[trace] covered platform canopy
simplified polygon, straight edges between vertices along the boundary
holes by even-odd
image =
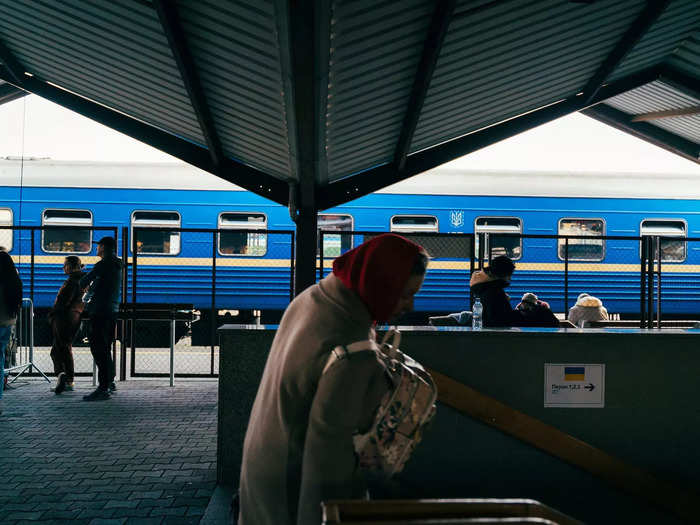
[[[642,1],[399,0],[238,0],[114,0],[109,2],[0,0],[0,82],[0,102],[18,95],[16,88],[42,96],[288,207],[298,225],[298,290],[315,281],[316,211],[346,202],[576,110],[650,141],[696,162],[700,162],[700,3],[696,0]]]

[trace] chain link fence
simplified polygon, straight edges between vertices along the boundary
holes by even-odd
[[[423,287],[416,297],[414,314],[401,322],[415,320],[424,325],[427,315],[464,311],[471,309],[472,299],[469,289],[469,277],[474,270],[488,266],[490,260],[501,255],[509,256],[517,266],[508,290],[514,307],[524,294],[530,292],[549,303],[554,312],[566,319],[580,294],[586,293],[600,298],[613,319],[634,320],[638,326],[651,326],[651,320],[700,319],[700,265],[691,264],[700,250],[700,239],[646,235],[642,237],[600,235],[593,224],[584,235],[536,235],[504,232],[469,234],[449,234],[418,232],[397,232],[423,246],[432,258]],[[337,256],[382,232],[324,230],[319,233],[319,279],[331,271],[333,261]],[[580,220],[576,225],[580,231]]]
[[[128,301],[138,307],[155,304],[175,305],[176,310],[194,310],[194,321],[176,321],[175,342],[175,374],[180,377],[218,376],[218,327],[226,323],[247,324],[276,321],[293,297],[293,258],[294,232],[241,227],[239,214],[226,220],[225,227],[217,229],[182,228],[160,224],[153,218],[153,225],[132,228]],[[132,376],[168,375],[170,348],[170,325],[168,320],[136,320],[133,331],[127,329],[129,353],[129,369]],[[248,214],[245,224],[256,225],[256,214]]]
[[[42,371],[48,374],[53,374],[53,364],[50,357],[52,341],[52,332],[48,317],[49,310],[53,305],[58,292],[67,277],[63,270],[65,258],[71,255],[78,256],[87,271],[99,260],[95,243],[105,236],[112,236],[117,239],[118,254],[121,246],[118,227],[107,227],[85,226],[79,222],[84,218],[72,215],[70,211],[61,211],[62,215],[44,217],[49,221],[64,222],[69,224],[50,224],[39,226],[0,226],[0,245],[10,253],[19,272],[23,285],[23,296],[31,301],[34,307],[33,332],[34,355],[33,362]],[[87,341],[87,326],[83,325],[74,343],[75,375],[91,375],[93,370],[93,361]],[[113,351],[116,357],[120,344],[116,343]]]
[[[50,358],[51,329],[46,317],[65,278],[62,268],[66,255],[78,255],[88,271],[98,259],[94,243],[106,234],[117,238],[118,254],[126,262],[123,286],[123,302],[136,308],[137,320],[123,319],[118,325],[118,339],[113,348],[118,377],[169,375],[170,327],[169,319],[148,320],[147,307],[156,305],[194,314],[191,320],[182,314],[175,330],[175,374],[181,377],[218,375],[218,327],[226,323],[276,323],[293,295],[294,232],[251,228],[187,229],[158,223],[153,217],[153,225],[129,228],[52,225],[32,227],[0,226],[0,245],[12,255],[24,285],[24,295],[34,303],[34,363],[44,372],[54,371]],[[603,236],[594,231],[586,235],[535,235],[506,233],[450,234],[400,231],[426,249],[432,258],[425,282],[415,301],[415,312],[400,321],[407,324],[425,324],[428,315],[471,310],[472,299],[468,282],[473,271],[484,267],[498,254],[512,257],[517,267],[508,291],[514,305],[524,293],[533,292],[563,318],[582,292],[599,297],[613,317],[632,320],[639,326],[651,326],[659,321],[700,319],[700,265],[694,264],[700,252],[700,239],[660,235],[637,237]],[[328,275],[336,257],[383,232],[353,231],[340,220],[337,229],[322,230],[319,235],[318,278]],[[81,331],[74,344],[76,371],[78,375],[91,375],[93,366],[85,331]]]

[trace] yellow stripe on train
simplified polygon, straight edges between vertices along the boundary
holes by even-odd
[[[267,259],[263,257],[216,257],[216,267],[245,267],[290,268],[290,259]],[[143,256],[137,258],[137,264],[147,266],[195,266],[206,267],[212,265],[212,258],[177,257],[165,256],[161,257]],[[570,272],[613,272],[640,273],[640,264],[607,264],[591,262],[592,263],[572,263],[568,265]],[[516,262],[516,271],[541,271],[564,272],[565,268],[564,263],[524,263]],[[449,261],[431,260],[429,269],[470,271],[470,263],[466,261]],[[664,263],[662,267],[662,273],[700,273],[700,265],[691,265],[675,263]],[[58,255],[34,256],[34,264],[51,265],[62,264],[64,256]],[[30,264],[30,256],[26,255],[18,256],[13,254],[12,258],[15,263]],[[100,259],[95,256],[83,256],[80,260],[87,265],[92,265]],[[324,269],[332,269],[333,259],[324,258]],[[128,263],[133,263],[133,258],[129,257]]]

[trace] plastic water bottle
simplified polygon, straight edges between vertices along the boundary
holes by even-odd
[[[478,297],[477,297],[473,305],[472,310],[472,330],[481,330],[483,323],[483,306]]]

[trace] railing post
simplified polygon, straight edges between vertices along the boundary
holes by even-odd
[[[487,259],[489,266],[492,260],[492,244],[490,241],[490,233],[486,232],[488,233],[485,233],[484,238],[486,245],[488,245],[488,249],[487,253],[488,257],[488,259]]]
[[[289,297],[291,303],[294,297],[294,286],[295,262],[295,249],[296,245],[295,232],[293,229],[290,233],[290,293]]]
[[[129,266],[128,255],[128,249],[129,245],[128,240],[128,227],[122,227],[122,241],[121,245],[124,270],[122,277],[122,295],[121,300],[122,304],[126,303],[128,295],[128,272]],[[126,366],[127,362],[126,339],[126,334],[127,320],[122,318],[120,322],[121,330],[120,361],[120,368],[119,381],[126,381]]]
[[[478,254],[478,267],[481,271],[484,266],[484,250],[485,252],[484,245],[485,237],[483,231],[478,234],[479,243]]]
[[[216,270],[217,248],[217,241],[218,231],[214,230],[212,237],[212,275],[211,298],[211,312],[210,316],[211,320],[210,324],[211,350],[211,361],[210,365],[211,375],[214,376],[215,364],[215,344],[218,315],[216,307]]]
[[[176,317],[175,310],[171,307],[170,313],[171,317],[170,322],[170,386],[173,387],[174,386],[175,372],[175,360],[174,356],[175,352],[176,328]]]
[[[34,303],[34,293],[35,271],[35,230],[33,227],[30,232],[30,269],[30,298]]]
[[[648,316],[647,327],[652,329],[653,325],[653,308],[654,282],[653,284],[654,276],[653,267],[654,263],[653,242],[653,237],[647,237],[648,247],[647,272],[647,284],[648,288],[647,293],[647,312]]]
[[[319,230],[319,281],[324,278],[324,231]],[[342,232],[341,234],[341,247],[342,245]]]
[[[117,353],[117,341],[118,329],[118,325],[115,321],[112,344],[112,361],[114,376],[116,381]],[[114,240],[115,244],[114,248],[116,257],[118,257],[118,227],[112,227],[111,230]],[[120,373],[121,376],[121,370]]]
[[[473,306],[473,298],[470,284],[471,276],[475,270],[475,239],[474,235],[468,235],[467,238],[469,246],[469,250],[470,270],[467,281],[468,292],[469,296],[469,309],[471,310]]]
[[[132,228],[131,250],[132,254],[132,297],[130,313],[130,324],[131,328],[130,332],[131,354],[131,368],[132,376],[136,371],[135,365],[136,363],[135,350],[136,314],[135,309],[137,294],[137,277],[138,255],[137,243],[138,241],[138,228],[134,225]]]
[[[660,238],[658,235],[656,238],[657,268],[657,284],[656,297],[657,319],[657,328],[661,330],[661,273],[662,255],[660,247]]]
[[[565,319],[568,319],[569,283],[569,239],[567,236],[565,239],[564,268],[564,313]]]
[[[646,284],[645,286],[646,272],[647,246],[647,237],[641,237],[640,240],[640,313],[640,328],[645,328],[646,324]]]

